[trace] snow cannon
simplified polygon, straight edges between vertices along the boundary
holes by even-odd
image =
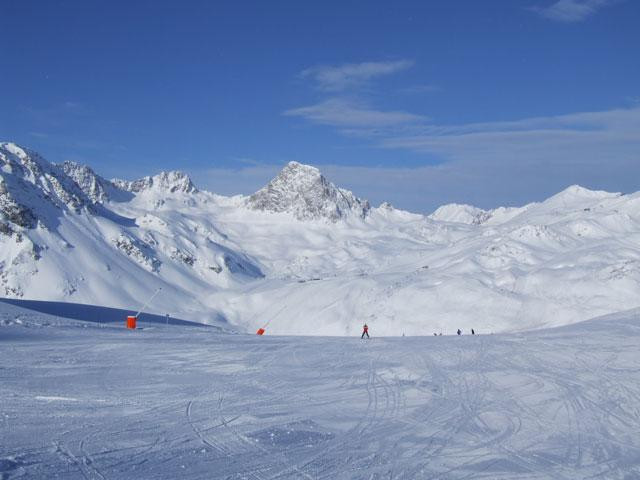
[[[132,316],[127,316],[126,329],[136,329],[136,323],[137,319],[140,315],[162,289],[160,286],[149,299],[140,309],[136,315]]]
[[[267,321],[262,327],[257,330],[256,334],[260,336],[262,336],[265,332],[266,329],[269,325],[275,316],[278,316],[286,307],[286,305],[280,309],[276,314],[276,315]]]

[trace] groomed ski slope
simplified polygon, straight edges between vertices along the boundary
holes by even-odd
[[[119,326],[66,320],[0,303],[0,478],[129,479],[531,479],[640,479],[640,310],[623,313],[557,329],[509,335],[375,338],[369,341],[343,337],[286,337],[221,334],[213,328],[140,323],[143,329],[130,332]]]

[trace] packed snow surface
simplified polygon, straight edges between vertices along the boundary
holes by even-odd
[[[130,331],[118,326],[62,319],[0,303],[0,478],[129,479],[550,479],[598,478],[627,480],[640,478],[640,327],[639,310],[555,329],[513,334],[378,338],[352,338],[227,335],[214,328],[141,323],[142,329]]]
[[[251,333],[267,324],[267,334],[322,335],[354,335],[365,321],[380,335],[397,336],[476,329],[488,332],[512,332],[570,324],[593,317],[640,306],[640,193],[621,195],[572,186],[545,201],[520,207],[485,210],[466,205],[446,205],[427,216],[395,209],[387,203],[375,208],[349,191],[334,186],[317,168],[291,162],[267,185],[251,196],[225,197],[197,189],[189,177],[180,172],[164,172],[135,181],[105,180],[88,167],[68,162],[56,166],[30,150],[11,143],[0,143],[0,296],[104,306],[136,310],[161,287],[162,292],[149,307],[151,312],[209,324],[226,324]]]

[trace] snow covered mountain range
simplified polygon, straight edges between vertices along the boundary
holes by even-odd
[[[354,335],[366,321],[374,335],[428,334],[474,328],[481,333],[521,330],[566,324],[640,306],[640,193],[627,195],[592,191],[574,185],[541,203],[487,211],[464,205],[446,205],[427,216],[402,211],[385,204],[374,208],[351,192],[335,187],[316,168],[291,162],[269,184],[251,196],[225,197],[197,189],[186,174],[168,171],[132,182],[103,179],[90,168],[72,163],[53,165],[37,154],[12,143],[0,143],[0,296],[74,302],[136,309],[160,287],[162,291],[149,310],[205,323],[224,320],[250,332],[268,323],[267,333],[322,335]]]

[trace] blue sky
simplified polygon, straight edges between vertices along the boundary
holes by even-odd
[[[0,138],[33,148],[52,161],[72,160],[88,164],[106,177],[134,178],[164,169],[181,169],[192,175],[198,186],[223,194],[250,193],[268,181],[286,162],[293,160],[318,166],[333,181],[376,203],[386,200],[401,208],[425,212],[447,202],[470,203],[483,207],[520,204],[542,199],[576,182],[589,188],[629,192],[640,188],[640,2],[629,0],[344,1],[337,2],[253,1],[220,2],[51,0],[29,1],[5,0],[1,5],[0,53],[3,61],[0,89],[5,93],[0,121]]]

